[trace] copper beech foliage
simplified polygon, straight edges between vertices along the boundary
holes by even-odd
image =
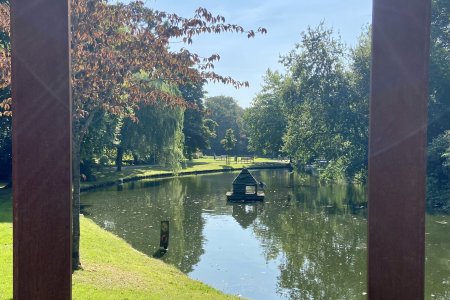
[[[266,29],[260,27],[257,31],[247,30],[238,25],[226,23],[224,17],[219,15],[215,16],[203,8],[197,9],[193,18],[186,18],[172,14],[147,8],[141,0],[128,4],[110,4],[103,0],[73,0],[71,6],[72,38],[72,64],[74,119],[80,121],[100,110],[106,110],[112,113],[132,117],[139,103],[153,103],[158,100],[171,105],[185,105],[183,99],[156,89],[142,89],[142,84],[135,75],[140,72],[147,72],[150,81],[160,82],[164,81],[176,85],[205,80],[230,84],[236,87],[248,86],[248,82],[237,81],[228,76],[223,76],[214,72],[214,63],[221,58],[217,53],[208,57],[202,57],[185,49],[173,51],[169,48],[170,42],[176,39],[188,44],[192,43],[194,36],[206,33],[214,33],[231,32],[247,34],[249,38],[254,37],[256,33],[266,33]],[[0,88],[10,85],[10,49],[0,49]],[[0,3],[0,30],[9,33],[9,5]],[[6,114],[10,114],[11,99],[6,99],[0,104]]]
[[[4,45],[0,43],[0,89],[4,89],[11,85],[11,58],[10,54],[9,45]],[[9,35],[10,33],[10,26],[9,5],[6,3],[0,3],[0,32],[3,32]],[[11,116],[11,97],[6,99],[0,100],[0,117],[3,115],[7,116]]]
[[[138,1],[127,4],[109,4],[105,1],[75,0],[72,6],[72,49],[74,104],[75,118],[83,118],[98,109],[106,110],[114,114],[120,114],[133,117],[139,103],[153,103],[160,100],[170,105],[185,105],[184,99],[157,89],[142,88],[143,83],[134,75],[144,71],[152,82],[166,82],[176,85],[199,82],[205,80],[230,84],[236,87],[248,86],[248,82],[239,82],[230,77],[218,75],[213,71],[214,63],[221,58],[216,54],[204,58],[183,48],[173,52],[168,45],[175,39],[190,44],[194,36],[204,33],[236,32],[245,33],[252,38],[255,34],[254,30],[246,31],[239,25],[225,23],[225,18],[221,16],[214,16],[204,8],[197,9],[193,18],[184,18],[174,14],[152,10],[144,6],[143,2]],[[260,28],[258,32],[265,33],[266,29]]]

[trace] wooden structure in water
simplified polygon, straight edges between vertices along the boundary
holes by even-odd
[[[226,196],[228,201],[233,202],[246,202],[263,201],[265,195],[263,191],[258,191],[259,183],[253,176],[245,167],[234,180],[233,183],[233,192],[227,192]]]

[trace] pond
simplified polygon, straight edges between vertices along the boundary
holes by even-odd
[[[225,195],[237,173],[223,173],[134,182],[117,187],[93,191],[82,194],[82,212],[102,227],[122,237],[136,249],[150,256],[154,255],[159,247],[160,221],[170,220],[170,234],[169,251],[160,259],[175,266],[192,278],[199,280],[227,293],[253,299],[366,299],[367,213],[365,187],[349,185],[319,185],[312,177],[291,173],[286,170],[263,170],[252,172],[256,178],[266,183],[266,197],[264,203],[252,204],[227,204]],[[426,299],[450,299],[450,215],[426,215]]]

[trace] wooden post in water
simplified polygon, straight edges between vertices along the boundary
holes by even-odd
[[[371,98],[370,105],[369,172],[369,223],[368,246],[368,277],[369,299],[424,299],[424,238],[426,155],[426,144],[430,15],[430,0],[374,0],[373,11]]]
[[[160,250],[168,251],[169,239],[169,221],[161,221],[160,238]]]
[[[48,0],[24,1],[11,1],[12,75],[13,115],[13,196],[14,220],[14,299],[71,299],[71,116],[69,5],[67,0],[52,1]]]

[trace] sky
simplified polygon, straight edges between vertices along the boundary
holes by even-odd
[[[192,45],[187,45],[174,43],[173,48],[182,46],[205,57],[216,53],[220,55],[220,61],[215,63],[215,70],[218,74],[230,76],[239,81],[248,81],[251,87],[236,89],[229,85],[208,83],[205,87],[208,97],[223,95],[233,97],[243,107],[249,107],[253,98],[260,91],[266,69],[278,70],[283,73],[285,68],[279,63],[279,56],[286,54],[300,41],[300,33],[306,30],[308,26],[315,27],[323,20],[328,27],[333,28],[347,46],[355,46],[364,26],[371,23],[372,0],[243,0],[239,1],[231,0],[144,0],[146,5],[155,9],[175,13],[184,17],[192,17],[197,7],[204,7],[215,15],[219,14],[225,17],[227,23],[233,23],[241,25],[246,29],[257,29],[262,26],[268,30],[267,35],[258,35],[252,39],[248,39],[246,35],[233,33],[210,34],[194,37]]]

